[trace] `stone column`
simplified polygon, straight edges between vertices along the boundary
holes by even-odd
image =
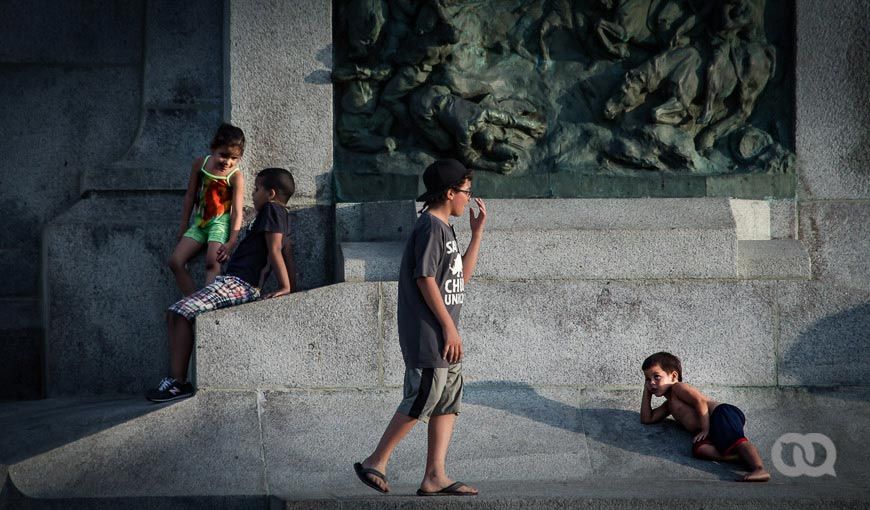
[[[780,311],[778,348],[780,352],[780,385],[866,385],[870,372],[870,334],[870,265],[866,262],[870,248],[870,99],[870,0],[842,0],[823,2],[800,0],[796,4],[796,148],[799,172],[797,223],[800,240],[809,248],[812,260],[813,282],[782,289],[777,295]]]
[[[333,90],[330,77],[332,62],[332,2],[309,0],[273,2],[262,0],[225,1],[225,117],[246,131],[247,147],[243,161],[248,191],[252,190],[255,173],[265,167],[276,166],[288,168],[294,173],[297,189],[290,203],[294,213],[295,249],[299,287],[308,288],[331,282],[332,256]]]

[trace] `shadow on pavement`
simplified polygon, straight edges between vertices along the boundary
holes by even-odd
[[[525,383],[506,381],[481,381],[467,384],[463,402],[500,409],[525,418],[580,434],[603,445],[590,455],[595,473],[613,476],[634,476],[666,461],[676,463],[691,469],[704,471],[724,480],[734,480],[743,467],[739,464],[725,464],[695,459],[691,455],[691,435],[673,420],[651,425],[640,424],[638,412],[612,407],[579,408],[540,395],[536,389]],[[486,391],[504,391],[514,393],[515,399],[486,399]],[[651,463],[643,457],[659,459]],[[580,413],[580,420],[571,419]]]
[[[121,397],[102,397],[67,399],[51,399],[21,402],[0,403],[0,464],[11,465],[158,410],[165,408],[172,404],[154,404],[145,400],[140,396],[125,396]]]
[[[870,358],[870,302],[842,312],[822,318],[800,333],[794,344],[782,355],[781,371],[785,375],[807,386],[853,384],[857,381],[865,382]],[[843,393],[843,397],[848,398],[868,399],[870,392]]]

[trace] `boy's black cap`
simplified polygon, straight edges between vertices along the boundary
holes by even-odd
[[[421,202],[436,198],[443,192],[449,188],[460,184],[469,171],[463,164],[454,159],[441,159],[434,162],[427,167],[423,174],[423,181],[426,188],[426,192],[417,197],[416,201]]]

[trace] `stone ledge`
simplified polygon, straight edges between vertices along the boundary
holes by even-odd
[[[650,353],[665,349],[680,354],[696,371],[699,383],[775,386],[777,355],[774,344],[773,284],[762,282],[679,282],[663,283],[599,282],[499,282],[473,281],[468,287],[460,330],[466,342],[466,377],[468,381],[509,379],[525,383],[543,385],[631,384],[637,382],[640,363]],[[396,283],[343,283],[205,314],[197,320],[197,383],[200,387],[227,389],[295,388],[310,389],[369,388],[401,385],[403,366],[396,330]]]
[[[339,282],[355,282],[398,281],[400,265],[405,243],[399,242],[389,242],[371,243],[347,242],[340,245],[337,280]]]
[[[335,204],[335,234],[338,243],[349,242],[364,242],[403,241],[410,235],[418,215],[417,206],[414,201],[391,201]]]
[[[141,191],[163,191],[184,192],[187,188],[187,183],[190,173],[182,168],[174,172],[167,172],[161,168],[145,166],[138,164],[127,165],[119,163],[114,165],[83,170],[80,180],[80,194],[85,195],[90,192]]]
[[[661,230],[628,229],[596,230],[529,230],[517,231],[497,230],[486,232],[474,276],[485,279],[511,281],[526,280],[647,279],[712,279],[737,277],[736,267],[737,243],[733,229],[683,229],[670,228]],[[461,245],[466,246],[469,238],[459,234]]]
[[[514,231],[537,230],[633,230],[637,231],[679,229],[727,229],[734,230],[735,226],[728,199],[701,198],[663,199],[628,199],[498,199],[486,201],[489,216],[486,226],[487,231],[504,230]],[[456,221],[456,231],[464,232],[469,230],[467,219]]]
[[[783,239],[781,240],[747,240],[738,242],[738,274],[743,278],[791,279],[790,278],[808,279],[812,276],[810,258],[808,253],[800,241]]]
[[[379,384],[379,345],[382,334],[379,314],[381,303],[380,286],[374,283],[332,285],[275,299],[260,301],[204,314],[196,319],[196,378],[198,387],[233,388],[255,388],[265,386],[303,387],[372,387]]]
[[[766,279],[808,278],[809,260],[801,244],[794,240],[771,240],[774,218],[791,210],[777,203],[775,215],[768,200],[705,199],[628,199],[492,200],[487,202],[490,215],[475,277],[498,281],[559,280]],[[403,241],[411,230],[416,214],[411,201],[336,204],[338,253],[337,264],[338,281],[388,281],[397,279]],[[457,218],[454,222],[461,244],[467,244],[470,234],[467,220]],[[740,252],[737,242],[744,243]]]

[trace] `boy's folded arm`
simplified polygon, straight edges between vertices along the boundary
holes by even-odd
[[[269,260],[277,281],[279,285],[279,289],[264,296],[266,298],[276,297],[285,295],[291,292],[291,286],[287,268],[282,251],[283,234],[279,232],[265,232],[265,238]]]
[[[293,243],[289,236],[284,236],[282,242],[282,257],[284,261],[287,272],[290,285],[290,291],[293,292],[296,288],[296,269],[293,248]]]
[[[668,401],[666,401],[660,406],[654,409],[651,408],[651,395],[648,390],[644,389],[641,406],[640,415],[641,424],[652,424],[657,423],[665,419],[670,413]]]
[[[244,190],[244,178],[241,171],[236,171],[231,177],[231,182],[233,193],[230,216],[230,234],[226,244],[230,250],[234,247],[237,242],[240,231],[243,218]]]

